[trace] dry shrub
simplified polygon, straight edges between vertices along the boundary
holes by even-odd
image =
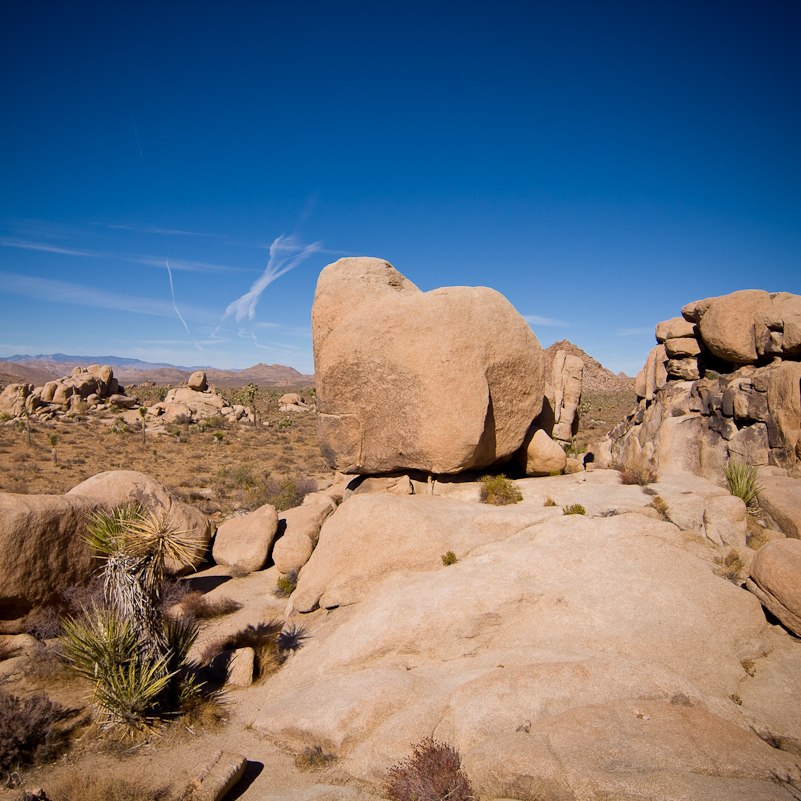
[[[545,502],[544,506],[547,507],[553,507],[557,506],[556,502],[550,497],[548,497]]]
[[[653,501],[648,506],[655,509],[659,514],[661,520],[668,521],[669,519],[667,513],[668,505],[659,495],[653,497]]]
[[[335,761],[335,757],[324,752],[321,746],[316,746],[307,748],[294,756],[295,767],[302,771],[310,771],[319,770],[327,767],[331,762]]]
[[[505,505],[514,504],[520,502],[523,498],[522,494],[514,482],[509,479],[503,474],[499,474],[494,476],[486,475],[480,478],[481,488],[480,498],[481,502],[493,505]]]
[[[15,771],[22,767],[53,758],[63,744],[63,734],[59,732],[55,725],[63,712],[62,708],[53,702],[42,692],[23,699],[0,689],[0,772]]]
[[[475,795],[468,779],[462,771],[459,754],[452,746],[438,742],[431,738],[427,738],[414,747],[412,755],[390,769],[389,776],[384,788],[386,796],[393,801],[464,801],[474,801]]]
[[[242,608],[242,604],[227,597],[210,598],[199,591],[190,591],[185,594],[179,603],[184,617],[200,620],[212,619],[232,613]]]
[[[646,486],[657,481],[658,477],[657,473],[654,467],[645,463],[630,463],[625,465],[615,465],[614,468],[620,473],[621,483],[628,485],[635,485]]]
[[[59,781],[54,788],[48,790],[49,797],[54,801],[112,801],[166,801],[169,797],[169,787],[153,788],[140,779],[126,778],[115,775],[103,775],[96,772],[76,769]]]
[[[732,582],[739,585],[742,580],[742,577],[745,570],[745,565],[741,558],[733,548],[724,558],[717,560],[721,567],[717,572],[718,575]]]

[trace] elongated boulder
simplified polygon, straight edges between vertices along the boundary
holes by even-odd
[[[451,473],[486,467],[513,454],[520,446],[529,426],[541,409],[544,387],[542,350],[532,330],[502,295],[486,287],[451,287],[422,292],[384,260],[373,258],[345,258],[326,267],[319,277],[312,313],[313,339],[319,415],[319,439],[324,458],[333,468],[350,473],[377,473],[415,469],[433,473]]]

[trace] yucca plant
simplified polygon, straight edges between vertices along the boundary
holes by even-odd
[[[748,508],[754,508],[757,503],[758,496],[762,488],[758,481],[758,473],[756,467],[743,462],[729,461],[724,474],[731,494],[742,499]]]
[[[182,667],[198,632],[196,622],[164,620],[161,607],[166,562],[170,559],[189,564],[191,543],[171,525],[166,515],[157,516],[136,505],[127,505],[108,513],[100,512],[91,517],[85,538],[103,559],[104,606],[95,606],[78,619],[70,618],[65,622],[62,642],[66,659],[76,672],[94,683],[93,701],[101,724],[106,727],[120,726],[128,732],[152,728],[162,714],[172,712],[183,697],[197,689],[182,674]]]

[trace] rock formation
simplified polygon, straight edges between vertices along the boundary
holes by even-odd
[[[757,465],[772,466],[796,476],[801,452],[801,296],[746,289],[730,295],[693,302],[682,308],[682,316],[660,323],[656,329],[657,344],[636,380],[638,408],[610,434],[611,458],[619,463],[648,462],[661,471],[686,471],[719,481],[729,459]]]
[[[531,422],[540,411],[543,395],[543,368],[540,345],[528,325],[502,296],[489,288],[451,287],[422,292],[384,260],[369,258],[344,258],[326,267],[319,277],[312,313],[313,337],[321,451],[330,466],[348,473],[378,473],[412,469],[438,474],[484,468],[510,457],[521,445]]]
[[[0,395],[0,414],[17,417],[25,412],[47,418],[62,412],[83,412],[101,407],[132,408],[136,403],[135,399],[127,397],[114,376],[111,366],[92,365],[87,367],[76,366],[70,375],[47,383],[40,387],[34,387],[29,384],[9,384]]]

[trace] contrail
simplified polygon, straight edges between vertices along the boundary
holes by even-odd
[[[178,309],[175,298],[172,273],[167,258],[165,262],[168,273],[172,299],[174,310],[184,326],[188,334],[197,348],[202,351],[205,350],[197,342],[191,333],[186,322]]]
[[[131,119],[134,131],[137,146],[142,164],[144,164],[144,159],[142,150],[139,138],[138,133],[133,114],[132,113]]]
[[[275,239],[270,248],[270,257],[264,272],[254,283],[249,291],[228,305],[222,319],[223,320],[234,314],[237,323],[245,318],[254,319],[256,308],[262,294],[269,284],[279,277],[295,267],[311,255],[321,250],[322,242],[317,242],[311,245],[301,246],[292,236],[288,237],[282,235]],[[278,254],[287,252],[294,254],[280,259]]]

